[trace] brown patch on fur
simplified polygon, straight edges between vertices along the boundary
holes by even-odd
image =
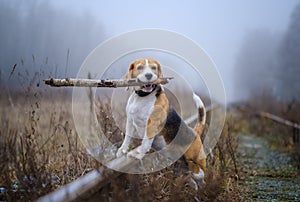
[[[160,90],[160,94],[156,94],[157,98],[155,102],[153,111],[152,112],[149,117],[147,124],[147,129],[146,127],[147,132],[146,133],[148,138],[153,138],[164,126],[167,116],[169,109],[169,102],[167,98],[165,93],[161,90],[158,89],[159,92]],[[159,87],[160,89],[162,88],[160,87]]]
[[[196,138],[184,155],[185,158],[188,164],[190,169],[195,173],[199,173],[200,169],[201,168],[205,173],[206,169],[206,154],[205,154],[203,145],[201,140],[201,136],[203,133],[204,129],[204,125],[202,124],[203,118],[205,115],[205,110],[200,108],[199,111],[199,116],[198,121],[194,127],[193,130],[196,135]]]
[[[199,169],[201,168],[205,173],[206,169],[206,157],[203,146],[202,142],[198,133],[196,138],[184,155],[185,158],[188,164],[190,169],[195,173],[199,173]]]

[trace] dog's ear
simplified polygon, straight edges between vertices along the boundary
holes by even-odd
[[[133,77],[134,63],[134,62],[130,64],[128,71],[125,76],[125,79],[128,80],[132,78]]]
[[[133,77],[134,63],[133,61],[130,65],[128,70],[125,76],[125,80],[129,80]],[[126,91],[130,90],[129,89],[129,87],[126,87]]]
[[[162,78],[163,76],[162,69],[161,65],[157,62],[156,61],[157,66],[158,76],[158,78]]]

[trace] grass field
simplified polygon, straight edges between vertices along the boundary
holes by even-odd
[[[24,86],[22,91],[11,91],[5,87],[0,99],[0,167],[1,171],[0,178],[0,201],[31,201],[52,191],[76,179],[101,165],[98,161],[88,155],[79,138],[74,126],[71,106],[72,102],[70,92],[59,89],[49,89],[30,81],[28,86]],[[113,180],[109,184],[98,191],[95,197],[102,201],[123,200],[133,201],[137,199],[155,201],[198,201],[243,201],[245,192],[244,177],[245,173],[241,170],[242,165],[237,161],[238,133],[245,133],[260,134],[268,137],[274,142],[274,147],[279,144],[284,149],[295,153],[295,158],[299,158],[299,152],[295,146],[291,129],[277,125],[270,121],[231,110],[228,114],[223,132],[216,146],[207,159],[206,187],[196,192],[187,182],[188,171],[185,163],[181,160],[162,170],[151,174],[136,175],[124,174]],[[110,117],[111,113],[109,104],[97,101],[96,105],[97,117],[103,131],[110,132],[109,136],[118,142],[122,140],[120,131]],[[287,118],[299,120],[298,114],[287,113]],[[289,107],[282,103],[274,106],[281,106],[281,112],[278,108],[278,114]],[[250,102],[249,106],[258,109],[254,104]],[[269,133],[277,138],[270,138]]]

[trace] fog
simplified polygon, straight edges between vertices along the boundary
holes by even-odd
[[[252,99],[263,94],[267,94],[274,97],[275,99],[283,101],[290,101],[300,99],[300,81],[299,79],[300,71],[300,5],[299,3],[292,12],[287,30],[282,33],[272,33],[267,30],[254,30],[247,33],[240,48],[236,63],[235,79],[236,83],[236,91],[239,92],[239,99]]]
[[[297,0],[274,2],[270,0],[263,1],[257,0],[245,2],[234,0],[223,2],[191,1],[184,3],[169,0],[163,1],[156,0],[152,1],[84,1],[70,0],[62,1],[56,0],[50,1],[40,0],[36,1],[0,0],[0,84],[7,86],[11,82],[19,78],[17,73],[21,72],[29,77],[38,72],[42,78],[52,75],[58,77],[74,77],[87,55],[100,43],[109,38],[131,30],[143,28],[158,28],[170,30],[183,34],[197,43],[207,52],[215,63],[223,79],[228,101],[231,102],[253,96],[258,91],[265,91],[272,92],[279,99],[295,97],[299,91],[299,84],[296,76],[299,71],[299,61],[295,58],[299,51],[299,19],[299,5],[296,9]],[[12,70],[15,65],[14,74],[10,77]]]
[[[235,76],[235,89],[238,95],[239,99],[243,100],[257,96],[265,91],[274,91],[277,80],[275,77],[277,69],[276,66],[277,59],[276,56],[279,45],[279,41],[281,40],[281,35],[272,33],[267,30],[254,30],[248,32],[245,36],[236,60],[236,67]]]
[[[64,9],[55,8],[47,1],[18,1],[2,0],[0,3],[0,39],[1,45],[0,64],[2,72],[6,72],[12,68],[17,63],[16,70],[28,69],[31,73],[43,69],[47,74],[51,72],[56,75],[62,77],[66,75],[71,76],[76,75],[77,69],[91,50],[104,39],[104,32],[103,28],[98,20],[88,12],[76,13],[68,12]]]
[[[279,59],[275,78],[279,81],[275,92],[279,97],[281,99],[285,99],[289,100],[294,99],[300,99],[300,39],[300,4],[294,9],[292,14],[288,29],[284,36],[277,53],[276,56]]]

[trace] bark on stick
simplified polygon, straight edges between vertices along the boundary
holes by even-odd
[[[135,80],[137,79],[127,80],[120,79],[118,80],[108,80],[110,79],[103,80],[83,79],[65,78],[67,79],[58,79],[52,78],[44,80],[45,84],[55,87],[65,87],[69,86],[84,87],[107,87],[111,88],[124,87],[137,86],[141,86],[147,84],[165,84],[169,82],[169,80],[173,79],[173,77],[165,77],[163,78],[159,78],[155,81],[150,83],[146,83]]]

